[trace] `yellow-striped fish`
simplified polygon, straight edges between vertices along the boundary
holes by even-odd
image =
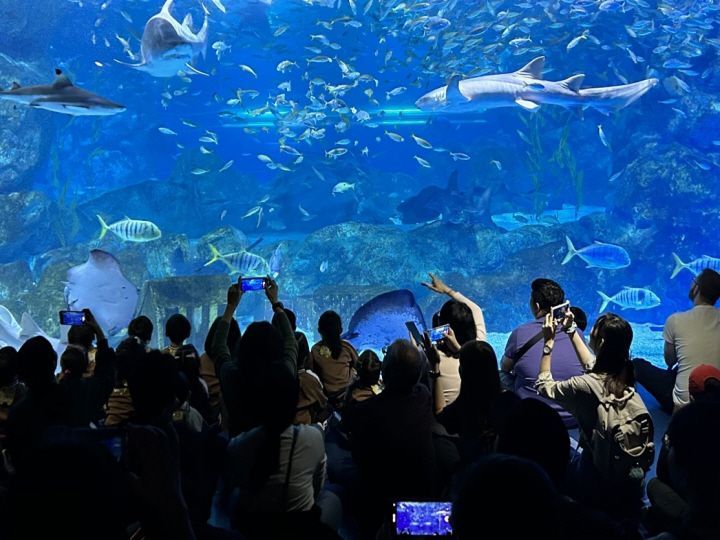
[[[153,223],[149,221],[131,219],[127,217],[110,225],[108,225],[100,215],[96,215],[102,227],[99,238],[101,241],[109,230],[113,234],[124,241],[135,242],[147,242],[159,239],[162,235],[161,230]]]

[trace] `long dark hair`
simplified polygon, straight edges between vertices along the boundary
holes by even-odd
[[[458,403],[462,405],[467,415],[485,418],[489,412],[493,402],[500,393],[501,389],[499,374],[497,367],[497,357],[492,347],[487,342],[472,340],[462,346],[459,357],[461,381],[460,393],[457,399]]]
[[[338,359],[342,351],[342,341],[341,337],[342,331],[342,322],[340,317],[335,311],[325,311],[320,317],[318,323],[318,331],[322,338],[322,342],[330,349],[332,358]]]
[[[449,300],[443,304],[438,315],[438,321],[440,325],[449,324],[453,331],[458,342],[461,346],[470,341],[476,339],[476,328],[471,309],[466,305],[455,300]]]
[[[630,355],[630,349],[633,337],[633,331],[628,321],[613,313],[608,313],[598,318],[593,328],[592,338],[596,344],[596,360],[592,372],[606,375],[605,386],[606,393],[622,397],[626,388],[635,384],[635,377]]]

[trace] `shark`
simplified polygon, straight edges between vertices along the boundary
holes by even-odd
[[[618,86],[591,88],[581,88],[585,78],[585,74],[578,74],[560,81],[548,81],[541,79],[546,57],[540,55],[516,72],[483,76],[465,79],[456,76],[450,79],[448,84],[430,91],[418,99],[415,104],[421,110],[454,113],[471,112],[503,107],[518,106],[530,111],[535,111],[542,105],[553,105],[569,108],[593,108],[606,115],[629,106],[658,84],[658,79],[652,78]]]
[[[16,102],[31,107],[74,116],[107,116],[116,114],[126,110],[125,106],[115,103],[81,88],[75,86],[61,70],[56,68],[55,73],[55,80],[51,85],[22,86],[14,81],[10,90],[0,91],[0,99]]]
[[[208,30],[208,12],[206,8],[204,22],[200,30],[195,34],[192,29],[193,23],[192,14],[187,14],[181,24],[172,15],[170,11],[174,0],[166,0],[162,7],[160,12],[150,18],[146,23],[141,40],[141,61],[136,64],[130,64],[117,60],[118,63],[146,72],[155,77],[164,78],[175,76],[180,71],[189,69],[193,72],[201,73],[190,64],[200,52],[204,56],[207,48]]]

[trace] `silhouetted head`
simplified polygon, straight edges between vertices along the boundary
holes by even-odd
[[[13,384],[17,377],[17,352],[13,347],[8,346],[0,348],[0,387],[7,386]]]
[[[452,329],[459,344],[462,345],[467,342],[476,338],[476,328],[471,309],[466,304],[453,300],[446,301],[440,310],[438,319],[439,325],[449,324]]]
[[[284,311],[290,323],[292,329],[295,331],[297,330],[297,321],[295,313],[291,310],[284,307]]]
[[[282,358],[283,352],[283,341],[280,332],[270,322],[264,321],[250,323],[245,332],[240,339],[238,347],[238,358],[244,370],[248,373],[257,373],[262,371],[273,362],[277,362]]]
[[[176,361],[171,355],[154,350],[145,354],[143,361],[139,363],[129,376],[128,386],[137,418],[140,422],[147,422],[167,415],[174,409],[179,375]]]
[[[590,335],[589,345],[596,355],[596,360],[592,372],[608,374],[605,385],[609,392],[619,397],[623,395],[624,389],[628,386],[633,386],[635,381],[633,368],[630,358],[630,349],[633,338],[632,328],[628,321],[612,313],[607,313],[597,319]]]
[[[231,353],[234,352],[240,339],[241,335],[240,328],[235,318],[231,319],[227,340],[226,342]],[[218,324],[222,320],[219,316],[213,322],[209,330],[204,345],[204,349],[206,354],[210,355],[210,352],[217,328]]]
[[[73,325],[68,331],[67,338],[69,344],[81,346],[87,351],[92,349],[95,336],[94,331],[89,325]]]
[[[181,314],[174,314],[166,320],[165,330],[165,334],[173,345],[182,345],[184,341],[190,337],[192,329],[189,320]]]
[[[567,430],[558,412],[544,402],[537,399],[527,398],[516,403],[507,414],[499,431],[497,451],[501,453],[510,454],[531,460],[541,466],[558,488],[562,486],[570,458],[570,443]]]
[[[565,293],[559,284],[552,280],[544,278],[540,278],[533,281],[531,285],[531,290],[530,305],[532,313],[536,318],[549,312],[552,307],[561,304],[565,301]]]
[[[89,363],[87,353],[85,347],[70,344],[62,354],[60,359],[61,369],[66,376],[77,377],[81,377],[87,369]]]
[[[582,309],[576,306],[571,306],[570,310],[573,314],[575,323],[580,330],[584,332],[586,330],[588,322],[587,315]]]
[[[137,338],[145,344],[149,343],[152,338],[152,335],[154,327],[150,319],[145,316],[140,316],[130,321],[128,328],[128,335]]]
[[[695,278],[691,287],[689,296],[692,301],[698,296],[703,302],[714,306],[720,298],[720,274],[712,269],[706,268]]]
[[[518,457],[498,454],[483,457],[467,470],[460,481],[460,488],[452,505],[451,521],[455,537],[461,540],[473,540],[481,538],[497,538],[498,523],[507,524],[500,536],[505,540],[525,540],[529,538],[555,538],[558,530],[560,498],[548,476],[536,463]],[[518,519],[518,508],[522,508],[522,518]]]
[[[117,383],[120,385],[127,382],[133,372],[142,362],[146,353],[145,345],[140,344],[135,338],[131,337],[124,340],[116,347]]]
[[[322,338],[323,343],[330,349],[332,357],[336,359],[340,356],[342,349],[341,335],[343,330],[341,318],[335,311],[325,311],[320,317],[318,323],[318,332]]]
[[[367,349],[362,352],[359,356],[356,365],[356,369],[359,382],[363,387],[369,387],[378,384],[380,376],[382,365],[377,355],[374,351]]]
[[[473,402],[475,408],[485,413],[489,410],[490,405],[500,392],[501,388],[496,354],[488,342],[473,340],[462,345],[459,358],[461,382],[460,396],[463,401]]]
[[[45,337],[37,336],[27,340],[19,349],[17,357],[18,373],[21,379],[32,389],[39,389],[44,386],[51,385],[55,382],[54,374],[57,367],[57,355],[49,341]]]
[[[720,402],[693,402],[677,411],[671,419],[665,440],[668,452],[668,469],[672,485],[678,486],[687,493],[686,500],[690,507],[690,518],[694,526],[711,528],[720,526],[720,515],[717,510],[720,506],[720,471],[717,466],[717,457],[720,453]]]
[[[3,529],[8,538],[20,539],[43,538],[70,538],[80,540],[92,540],[96,539],[119,540],[126,539],[124,517],[129,509],[130,497],[126,475],[108,450],[100,443],[79,440],[70,432],[63,438],[46,442],[24,457],[25,463],[13,480],[7,504]]]
[[[409,393],[418,382],[422,374],[423,360],[417,348],[409,340],[396,340],[389,347],[385,355],[382,365],[382,373],[386,391],[397,393]]]
[[[713,401],[720,402],[720,369],[708,364],[701,364],[693,369],[689,376],[689,392],[691,400],[700,401]]]

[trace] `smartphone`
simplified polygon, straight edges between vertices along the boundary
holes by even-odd
[[[570,303],[571,302],[567,301],[559,305],[552,307],[551,310],[553,320],[557,323],[561,323],[565,318],[566,314],[570,307]]]
[[[449,323],[444,325],[433,328],[429,331],[429,336],[432,343],[436,343],[440,341],[445,338],[445,334],[451,329]]]
[[[85,315],[83,311],[62,310],[59,312],[60,322],[61,325],[66,325],[79,326],[85,324]]]
[[[252,277],[250,278],[241,278],[241,289],[243,292],[252,291],[264,290],[266,286],[266,277]]]
[[[405,324],[407,328],[414,340],[417,345],[422,345],[424,342],[423,337],[416,325],[414,321],[407,321]]]
[[[395,503],[393,517],[397,536],[450,536],[452,532],[452,527],[450,523],[451,502],[415,502],[407,501]]]

